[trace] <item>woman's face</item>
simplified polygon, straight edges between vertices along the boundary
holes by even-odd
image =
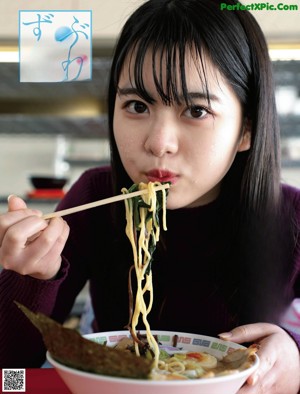
[[[213,65],[207,59],[206,64],[206,74],[207,84],[210,95],[210,104],[207,100],[205,88],[202,84],[198,71],[191,57],[186,56],[186,82],[192,105],[188,106],[182,97],[181,104],[174,102],[170,105],[164,104],[156,90],[153,78],[151,53],[147,56],[144,65],[144,73],[143,77],[146,90],[155,101],[150,104],[139,96],[134,83],[129,74],[129,62],[125,62],[121,73],[115,102],[114,123],[114,135],[123,165],[133,183],[156,181],[170,181],[172,184],[166,206],[171,209],[204,205],[214,200],[219,194],[221,181],[229,169],[237,153],[250,148],[250,131],[243,128],[242,108],[240,103],[230,86],[221,76]]]

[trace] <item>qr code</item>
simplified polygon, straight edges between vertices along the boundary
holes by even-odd
[[[2,392],[25,392],[25,369],[2,369]]]

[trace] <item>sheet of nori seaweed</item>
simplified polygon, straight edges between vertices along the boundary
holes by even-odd
[[[40,313],[34,313],[22,304],[15,302],[17,305],[42,334],[45,345],[53,358],[65,365],[79,370],[111,376],[139,379],[148,379],[154,362],[143,357],[139,357],[132,353],[96,343],[83,337],[75,330],[64,327],[52,319]]]

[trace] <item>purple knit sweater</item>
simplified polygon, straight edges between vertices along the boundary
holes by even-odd
[[[13,301],[17,300],[32,310],[41,312],[51,316],[62,323],[68,315],[78,294],[86,283],[90,281],[90,290],[95,316],[94,331],[102,331],[123,329],[128,321],[128,272],[132,262],[131,246],[124,233],[124,226],[118,233],[112,224],[112,204],[77,213],[65,217],[71,229],[69,238],[63,253],[63,261],[61,269],[55,280],[44,281],[20,275],[8,270],[3,270],[0,275],[0,368],[40,367],[45,359],[45,350],[42,339],[39,333],[16,306]],[[169,229],[163,236],[163,243],[172,245],[168,252],[157,250],[153,267],[154,303],[150,318],[151,328],[156,329],[192,332],[215,336],[234,327],[236,323],[235,317],[218,286],[218,279],[211,258],[216,248],[215,226],[209,225],[217,220],[216,206],[215,202],[203,207],[168,211],[167,224]],[[58,207],[60,209],[78,205],[112,196],[111,176],[109,168],[96,168],[85,172],[72,187]],[[294,292],[295,297],[300,297],[300,254],[298,249],[295,253],[293,278],[287,284]],[[285,185],[285,198],[292,199],[300,222],[300,191]],[[300,348],[300,336],[290,333],[294,338]]]

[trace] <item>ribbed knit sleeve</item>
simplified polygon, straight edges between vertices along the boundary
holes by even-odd
[[[299,282],[299,288],[295,291],[299,291],[297,295],[300,299],[300,194],[300,190],[292,188],[293,191],[294,189],[293,200],[293,204],[295,208],[296,218],[296,223],[298,230],[296,247],[295,254],[295,271],[294,273],[296,281],[298,280]]]
[[[298,233],[296,239],[297,239],[295,251],[295,264],[293,278],[293,282],[295,298],[296,298],[300,299],[300,190],[296,190],[299,191],[294,194],[294,203],[296,214],[296,220],[298,231]],[[300,338],[298,334],[298,338],[299,350],[300,348]],[[299,334],[300,332],[300,319],[299,321]]]
[[[67,317],[71,310],[77,296],[90,278],[90,266],[94,260],[99,264],[95,248],[99,243],[99,223],[103,223],[103,231],[107,228],[101,209],[99,213],[100,217],[95,221],[95,210],[86,211],[64,217],[70,228],[70,234],[62,254],[62,266],[55,280],[40,280],[27,276],[23,276],[8,270],[3,270],[0,275],[0,368],[26,368],[39,367],[44,363],[46,350],[40,333],[18,308],[13,301],[17,301],[23,304],[33,311],[43,313],[62,323]],[[106,197],[111,195],[111,177],[109,168],[94,168],[83,173],[70,189],[59,205],[57,209],[69,208]]]
[[[47,281],[35,279],[29,276],[23,276],[9,270],[3,270],[0,275],[0,368],[38,367],[43,363],[45,356],[45,350],[41,336],[37,329],[29,321],[18,308],[14,301],[18,301],[26,306],[34,312],[38,311],[47,315],[51,315],[55,302],[57,293],[60,285],[66,276],[69,264],[64,260],[61,269],[56,279]],[[28,360],[28,354],[32,356]]]
[[[300,334],[297,334],[292,331],[287,330],[290,335],[294,340],[298,346],[300,352]]]
[[[296,188],[291,186],[285,185],[283,190],[286,198],[292,199],[292,204],[294,208],[295,214],[296,235],[295,238],[294,263],[294,268],[292,277],[291,281],[291,285],[293,288],[294,299],[300,299],[300,190]],[[300,320],[297,316],[293,311],[293,303],[288,309],[283,318],[282,322],[282,326],[289,334],[294,340],[297,344],[300,352]]]

